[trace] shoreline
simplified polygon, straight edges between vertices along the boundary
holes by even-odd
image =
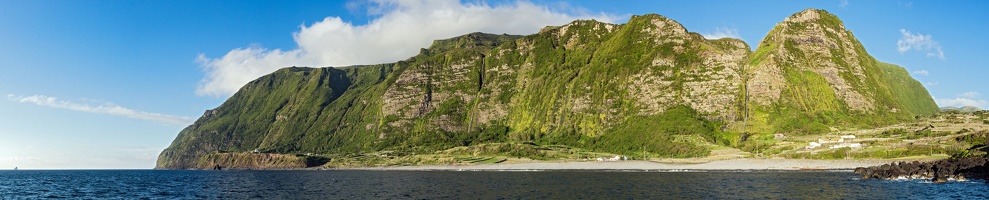
[[[508,163],[465,165],[428,165],[406,166],[368,167],[344,168],[335,168],[330,170],[358,170],[381,171],[523,171],[534,170],[538,171],[547,170],[621,170],[648,171],[677,171],[681,170],[694,171],[725,170],[850,170],[860,167],[866,167],[882,165],[898,161],[932,161],[927,159],[891,159],[869,160],[822,160],[800,159],[769,159],[739,158],[692,164],[676,163],[665,163],[650,161],[610,161],[542,162]]]

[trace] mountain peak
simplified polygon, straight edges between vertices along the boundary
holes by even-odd
[[[777,24],[760,43],[760,46],[769,45],[768,43],[782,43],[787,40],[792,40],[800,44],[806,44],[811,43],[824,46],[828,48],[816,50],[823,50],[839,48],[855,49],[854,46],[858,46],[857,41],[849,30],[845,28],[843,22],[836,16],[824,10],[811,8],[793,14]]]
[[[812,8],[810,8],[794,14],[789,17],[788,17],[783,21],[790,22],[806,22],[816,20],[821,18],[821,16],[820,12],[828,13],[825,11]]]
[[[647,22],[651,24],[660,30],[665,31],[670,31],[673,33],[678,33],[682,34],[687,32],[685,27],[680,23],[676,21],[661,15],[657,14],[647,14],[642,16],[634,15],[629,19],[629,24],[635,24],[635,22]]]
[[[809,8],[793,14],[785,19],[783,23],[811,23],[822,24],[822,25],[835,27],[844,30],[844,26],[842,21],[835,15],[830,13],[825,10],[819,9]]]

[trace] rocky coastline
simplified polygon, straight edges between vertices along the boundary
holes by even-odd
[[[216,153],[207,154],[191,162],[184,162],[180,163],[168,162],[160,157],[156,169],[188,169],[211,170],[276,170],[303,169],[320,166],[330,161],[330,158],[298,154],[249,153],[244,152],[238,153]]]
[[[887,180],[902,179],[926,179],[936,183],[943,183],[952,180],[989,180],[989,166],[985,165],[989,162],[989,158],[981,157],[972,157],[968,158],[958,158],[946,159],[930,162],[921,162],[917,161],[909,162],[903,161],[877,166],[855,168],[854,173],[862,176],[862,179],[883,179]]]

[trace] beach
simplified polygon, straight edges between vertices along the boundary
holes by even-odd
[[[702,163],[668,163],[649,161],[591,161],[569,162],[539,162],[484,164],[464,165],[436,165],[402,166],[375,167],[353,168],[360,170],[408,170],[412,171],[421,170],[527,170],[849,170],[859,167],[866,167],[880,165],[903,160],[820,160],[798,159],[770,159],[740,158],[736,159],[720,160]]]

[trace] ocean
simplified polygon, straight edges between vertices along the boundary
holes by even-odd
[[[849,171],[551,171],[375,171],[341,170],[316,171],[306,170],[271,171],[212,171],[166,170],[0,170],[0,199],[28,199],[51,198],[86,199],[768,199],[989,199],[989,184],[983,181],[967,181],[936,184],[918,180],[885,181],[881,180],[861,180]]]

